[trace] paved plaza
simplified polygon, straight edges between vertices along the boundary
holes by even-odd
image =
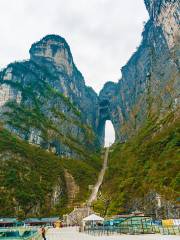
[[[47,235],[47,240],[176,240],[180,239],[180,236],[158,235],[122,235],[104,236],[100,236],[102,237],[94,236],[96,237],[83,233],[79,233],[77,228],[75,227],[67,227],[69,228],[55,229],[49,229]]]

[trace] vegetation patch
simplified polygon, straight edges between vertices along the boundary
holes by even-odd
[[[103,213],[105,212],[109,215],[117,214],[139,210],[147,213],[148,214],[155,214],[157,204],[156,197],[158,193],[164,200],[169,201],[172,205],[176,205],[180,190],[180,178],[179,174],[180,170],[180,154],[179,150],[180,142],[180,125],[178,120],[172,120],[172,115],[168,114],[166,118],[158,122],[155,120],[149,119],[146,123],[144,127],[139,130],[138,134],[124,144],[115,144],[112,148],[112,152],[109,158],[109,166],[102,189],[102,196],[100,196],[98,201],[94,205],[94,207]],[[165,204],[163,209],[162,205],[162,214],[166,215]]]

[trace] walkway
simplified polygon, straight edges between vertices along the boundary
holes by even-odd
[[[103,180],[107,166],[108,160],[109,147],[107,147],[105,153],[103,165],[100,173],[96,184],[95,185],[92,190],[92,192],[90,196],[88,201],[88,205],[92,205],[90,204],[97,199],[97,195],[100,187],[103,181]]]
[[[119,235],[95,237],[84,233],[80,233],[78,232],[76,227],[67,227],[69,228],[55,229],[49,229],[47,236],[47,240],[178,240],[179,238],[179,236],[172,236],[152,235]]]

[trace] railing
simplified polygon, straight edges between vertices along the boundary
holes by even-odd
[[[161,226],[159,229],[161,234],[166,235],[180,235],[180,226],[173,226],[165,227]]]
[[[148,228],[144,229],[138,227],[126,226],[120,226],[114,227],[116,226],[111,226],[105,227],[105,226],[103,227],[98,227],[86,228],[85,231],[86,232],[89,234],[96,236],[99,235],[105,235],[122,234],[137,234],[150,233],[154,233],[152,228]]]
[[[163,235],[179,235],[180,233],[180,227],[178,226],[166,227],[153,225],[145,226],[135,225],[133,226],[99,226],[85,227],[84,231],[88,234],[95,236],[107,235],[120,234],[133,234],[131,235],[140,234],[150,234],[159,233]]]
[[[42,240],[41,235],[37,230],[28,228],[10,228],[0,228],[0,240],[6,240],[10,239],[11,240]]]

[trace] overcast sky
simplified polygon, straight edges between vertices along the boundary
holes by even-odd
[[[58,34],[65,38],[70,46],[75,63],[84,76],[87,85],[92,86],[97,93],[106,81],[113,81],[117,82],[121,75],[120,68],[125,64],[141,41],[141,34],[143,27],[143,21],[147,21],[148,15],[143,0],[0,0],[0,67],[5,67],[7,64],[16,60],[29,59],[29,50],[32,43],[37,41],[47,34]],[[111,133],[106,136],[112,135],[112,129]]]

